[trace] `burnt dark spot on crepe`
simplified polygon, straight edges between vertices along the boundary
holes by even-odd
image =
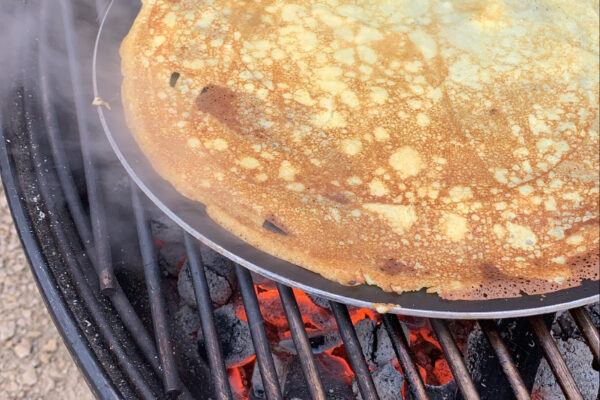
[[[488,262],[481,264],[480,268],[483,276],[487,279],[494,281],[505,279],[510,276],[505,274],[492,263]]]
[[[395,273],[413,273],[415,269],[402,262],[396,260],[392,258],[390,258],[381,266],[379,268],[381,271],[392,274]]]
[[[492,108],[489,111],[488,110],[489,114],[493,116],[498,114],[498,110],[496,108]]]
[[[200,94],[196,99],[196,106],[198,110],[211,115],[220,122],[226,125],[231,129],[239,133],[244,133],[239,118],[239,113],[236,106],[237,93],[228,88],[216,85],[210,85],[203,88]]]
[[[285,235],[289,234],[288,233],[287,230],[284,226],[273,214],[268,214],[262,226],[266,229],[274,233]]]
[[[269,136],[265,128],[259,125],[260,117],[264,114],[259,100],[247,94],[242,93],[238,93],[226,87],[215,85],[208,85],[203,88],[196,99],[195,104],[199,111],[209,114],[235,132],[247,136],[253,136],[259,139],[264,139]]]
[[[171,87],[175,87],[176,84],[180,76],[180,73],[178,72],[173,72],[171,75],[169,84],[170,84]]]
[[[332,193],[334,194],[328,193],[330,194],[326,194],[325,197],[338,203],[345,204],[349,203],[350,201],[346,195],[342,193]]]

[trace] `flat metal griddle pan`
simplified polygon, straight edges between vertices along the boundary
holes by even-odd
[[[114,3],[112,10],[108,9],[98,34],[94,63],[93,80],[95,93],[110,105],[110,110],[104,106],[98,106],[98,114],[107,137],[117,156],[131,177],[145,194],[165,213],[189,233],[216,251],[247,268],[271,279],[322,297],[359,307],[373,308],[373,303],[394,304],[389,312],[407,315],[431,317],[468,319],[475,318],[502,318],[547,313],[592,303],[600,299],[598,282],[586,281],[580,286],[547,294],[504,299],[461,301],[449,301],[423,291],[398,294],[386,292],[374,286],[364,285],[351,287],[340,285],[312,272],[261,251],[228,232],[206,215],[204,204],[187,199],[176,191],[173,186],[158,175],[135,141],[130,131],[126,128],[120,94],[121,76],[119,67],[120,61],[118,50],[119,45],[135,18],[139,5],[119,1]]]

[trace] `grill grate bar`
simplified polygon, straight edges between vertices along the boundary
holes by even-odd
[[[128,331],[146,359],[157,374],[162,377],[163,373],[159,361],[158,355],[152,339],[143,325],[137,314],[117,281],[115,287],[115,291],[110,297],[111,302],[119,315],[125,327]]]
[[[212,304],[209,293],[209,288],[207,282],[202,259],[197,250],[195,240],[186,233],[184,233],[185,244],[196,301],[200,316],[201,326],[210,366],[214,380],[214,393],[218,400],[224,400],[233,399],[231,389],[229,385],[226,367],[214,320]]]
[[[69,265],[73,277],[81,286],[80,292],[85,303],[95,317],[98,326],[109,347],[121,366],[131,378],[131,381],[142,398],[150,400],[156,398],[156,396],[148,385],[141,372],[134,364],[130,362],[128,353],[121,345],[118,339],[112,331],[109,321],[102,317],[103,315],[97,300],[94,298],[93,291],[86,282],[83,273],[80,269],[75,258],[71,255],[72,249],[63,249],[63,254],[66,264]],[[68,243],[65,237],[62,228],[58,228],[60,223],[56,222],[56,233],[61,243]]]
[[[347,308],[345,305],[330,300],[330,307],[334,314],[340,334],[345,345],[352,369],[356,375],[356,379],[361,395],[364,400],[378,400],[379,398],[370,372],[363,354],[363,352]]]
[[[160,273],[157,261],[156,254],[148,222],[137,187],[133,181],[131,181],[131,194],[133,209],[137,225],[138,237],[143,264],[146,284],[154,328],[155,340],[157,344],[162,367],[163,367],[163,381],[166,393],[179,393],[180,391],[178,371],[175,362],[170,338],[164,298],[162,291]]]
[[[416,400],[425,400],[429,399],[422,378],[416,365],[413,356],[403,332],[397,316],[385,313],[382,317],[384,324],[390,338],[396,354],[402,368],[405,377],[408,383],[408,387]]]
[[[478,322],[490,344],[502,368],[514,394],[517,400],[527,400],[531,399],[524,382],[514,362],[508,349],[501,336],[498,328],[495,322],[491,320],[480,320]]]
[[[574,379],[567,366],[566,363],[543,320],[538,316],[533,316],[528,318],[533,331],[537,338],[539,343],[542,348],[545,358],[557,380],[566,397],[571,400],[583,399],[582,395],[574,380]]]
[[[96,266],[99,279],[100,289],[106,294],[114,292],[116,279],[114,275],[110,245],[107,232],[105,211],[98,171],[95,164],[90,130],[85,117],[84,106],[84,97],[82,91],[81,76],[77,60],[79,59],[77,54],[73,12],[71,8],[71,3],[67,0],[60,0],[67,52],[68,63],[72,84],[75,113],[81,145],[91,222],[92,232],[96,249],[97,261]]]
[[[50,92],[47,70],[47,64],[48,59],[47,50],[48,43],[46,42],[48,35],[42,34],[41,37],[44,41],[40,47],[40,60],[39,64],[40,80],[40,96],[47,136],[60,185],[75,225],[81,238],[81,241],[89,258],[97,265],[95,257],[95,250],[92,245],[93,241],[93,237],[88,216],[84,210],[72,176],[70,167],[60,135],[54,107],[50,99]],[[42,8],[43,12],[47,11],[49,3],[44,2]],[[42,24],[45,25],[47,17],[42,17]]]
[[[151,399],[156,397],[141,375],[139,370],[129,361],[127,352],[121,345],[101,310],[101,306],[98,300],[94,295],[94,291],[90,288],[83,269],[74,254],[60,220],[60,215],[53,211],[47,213],[53,233],[56,237],[62,257],[66,266],[69,270],[85,305],[89,308],[97,324],[101,334],[108,344],[119,364],[131,379],[136,391],[145,399]],[[30,102],[25,102],[24,108],[29,117],[29,121],[27,133],[31,143],[31,156],[37,177],[40,193],[46,205],[57,201],[56,195],[53,191],[51,177],[44,175],[48,169],[47,165],[48,161],[40,152],[41,146],[37,136],[41,131],[42,122],[33,106]],[[27,76],[23,77],[24,82],[28,82]],[[31,81],[28,85],[34,85]]]
[[[309,390],[313,399],[318,400],[326,400],[326,395],[318,371],[302,318],[293,290],[290,287],[277,283],[277,287],[279,292],[292,337]]]
[[[480,397],[466,367],[463,356],[456,344],[451,334],[445,321],[443,320],[431,318],[430,321],[436,336],[442,348],[449,366],[455,378],[457,384],[463,396],[467,400],[473,400],[480,399]]]
[[[117,279],[115,287],[115,292],[108,297],[122,320],[123,324],[130,334],[143,355],[160,378],[164,380],[165,378],[164,374],[154,342],[126,296]],[[189,391],[181,381],[178,382],[181,389],[181,400],[187,400],[193,399]]]
[[[40,97],[46,131],[58,179],[70,213],[81,240],[83,246],[93,267],[98,264],[90,222],[77,191],[61,135],[59,130],[50,90],[47,71],[48,67],[47,40],[49,35],[41,35],[42,43],[40,47],[40,56],[38,67],[40,78]],[[155,372],[162,378],[163,374],[154,342],[138,316],[117,280],[114,280],[114,291],[109,291],[108,296],[113,306],[121,318],[123,324],[147,361]],[[45,32],[49,4],[44,2],[42,6],[42,31]],[[93,284],[99,285],[96,276],[86,274]],[[192,398],[185,387],[182,391],[184,398]]]
[[[258,365],[267,397],[270,400],[281,400],[282,396],[279,381],[268,341],[264,327],[264,321],[260,309],[250,272],[236,263],[235,268],[237,278],[249,325],[252,341],[254,345]]]
[[[600,335],[597,329],[594,325],[589,314],[584,307],[580,307],[569,310],[578,327],[584,337],[588,343],[596,361],[596,362],[600,363]]]

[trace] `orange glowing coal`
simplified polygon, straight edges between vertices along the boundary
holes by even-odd
[[[243,368],[231,368],[228,372],[230,386],[232,391],[232,395],[237,399],[242,400],[248,399],[249,387],[244,381],[246,380],[242,376]]]
[[[440,345],[435,338],[432,328],[426,319],[407,317],[401,317],[410,331],[410,347],[424,382],[431,385],[442,385],[454,379],[445,359]],[[279,294],[274,284],[255,285],[255,289],[265,323],[265,329],[270,340],[280,340],[290,338],[291,334]],[[306,293],[297,289],[293,289],[307,332],[327,332],[338,328],[334,317],[330,310],[321,307],[312,302]],[[255,359],[251,358],[243,365],[230,370],[230,380],[235,391],[237,399],[246,399],[249,389],[244,383],[243,377],[255,367]],[[344,346],[340,345],[324,352],[330,356],[329,360],[337,365],[338,373],[341,368],[344,379],[351,383],[354,374],[349,364],[349,360]],[[348,307],[351,319],[354,324],[366,318],[381,324],[381,316],[372,309]],[[241,300],[236,306],[236,315],[241,319],[247,322],[247,317]],[[395,358],[393,366],[402,373],[402,369]]]

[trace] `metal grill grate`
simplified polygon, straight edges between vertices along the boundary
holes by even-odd
[[[64,34],[71,79],[87,187],[89,215],[79,195],[53,107],[44,42],[44,23],[48,20],[49,2],[44,2],[40,9],[42,24],[36,34],[42,41],[37,49],[25,53],[22,81],[24,87],[19,105],[28,123],[14,130],[25,133],[20,142],[28,143],[27,154],[19,154],[31,162],[56,241],[64,246],[61,253],[69,273],[79,286],[78,292],[92,315],[99,334],[119,366],[123,377],[133,386],[134,397],[150,399],[163,395],[144,376],[148,371],[139,363],[132,362],[132,351],[126,347],[114,322],[104,316],[103,303],[108,299],[140,352],[151,368],[162,380],[162,392],[171,395],[178,394],[189,400],[193,397],[180,379],[168,327],[164,295],[161,290],[159,266],[143,201],[136,187],[131,187],[131,196],[152,319],[154,337],[147,331],[112,270],[104,216],[106,212],[100,186],[96,184],[97,167],[91,149],[90,129],[82,111],[85,103],[81,88],[81,72],[77,62],[72,5],[69,0],[59,0],[64,22]],[[185,242],[203,335],[214,386],[213,392],[218,399],[233,399],[215,325],[212,306],[202,260],[195,239],[185,234]],[[260,372],[268,399],[282,399],[282,393],[250,272],[237,265],[236,272]],[[311,396],[315,399],[327,398],[317,367],[294,293],[288,286],[276,285]],[[346,305],[330,302],[331,307],[363,400],[379,399]],[[383,315],[382,319],[413,398],[428,399],[427,391],[401,327],[402,322],[394,315]],[[561,388],[568,399],[583,398],[543,319],[537,316],[529,318],[529,324]],[[444,320],[429,319],[463,398],[468,400],[480,398],[475,384],[466,367],[464,358]],[[494,353],[515,397],[520,400],[531,398],[495,321],[483,320],[478,322]],[[585,308],[576,308],[570,312],[591,349],[596,362],[600,362],[600,341],[598,332]],[[71,221],[78,233],[89,261],[80,260],[69,244],[73,240],[66,231],[67,221]],[[64,200],[68,208],[68,213],[52,206]],[[51,160],[44,156],[43,149],[46,142],[50,145]],[[39,104],[30,98],[39,96]],[[94,269],[85,269],[90,264]],[[23,149],[12,149],[17,153]]]

